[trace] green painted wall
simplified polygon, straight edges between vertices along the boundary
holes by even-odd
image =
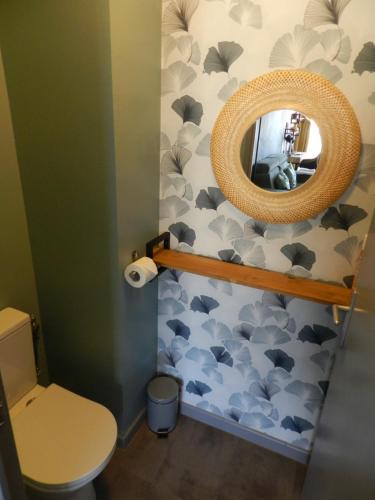
[[[6,307],[14,307],[27,312],[36,314],[39,318],[39,307],[26,218],[24,202],[15,145],[2,59],[0,53],[0,163],[1,167],[0,196],[0,226],[1,230],[0,249],[0,310]],[[40,346],[40,360],[41,377],[44,381],[47,375],[42,346]]]
[[[112,79],[115,138],[118,242],[120,287],[119,300],[120,323],[128,333],[120,336],[119,350],[122,354],[121,378],[127,382],[123,385],[126,429],[130,424],[132,416],[137,414],[143,406],[145,385],[155,373],[157,346],[157,280],[142,289],[133,289],[122,280],[122,271],[131,260],[132,251],[137,250],[140,256],[144,254],[145,242],[155,237],[158,233],[159,192],[160,99],[161,4],[160,0],[110,0]],[[134,353],[140,353],[135,360]]]
[[[152,172],[157,180],[158,156],[155,139],[159,132],[159,63],[149,93],[149,107],[144,117],[153,127],[150,152],[144,155],[145,144],[137,141],[132,125],[137,111],[133,98],[144,90],[132,76],[134,68],[128,67],[126,84],[134,87],[124,98],[121,109],[115,108],[120,104],[111,94],[118,86],[111,70],[111,26],[108,0],[38,0],[32,1],[0,2],[0,43],[2,47],[27,213],[51,379],[79,393],[106,404],[116,414],[123,435],[144,405],[144,377],[153,375],[155,369],[156,313],[156,289],[153,285],[137,294],[123,285],[122,268],[129,260],[131,248],[143,248],[143,239],[155,236],[158,227],[157,214],[158,181],[147,187],[150,201],[141,199],[144,191],[138,191],[137,206],[133,197],[124,201],[132,188],[144,182],[144,170]],[[127,16],[139,2],[144,10],[147,3],[133,1],[126,3],[120,28],[124,31],[142,29],[140,16],[134,19]],[[158,27],[150,58],[160,53],[160,7],[152,10]],[[125,138],[116,136],[121,131],[114,119],[122,114],[127,115]],[[126,154],[119,155],[115,147],[124,142],[131,146]],[[156,68],[155,64],[143,69],[144,78]],[[138,334],[151,325],[150,334]],[[122,55],[132,63],[126,48]],[[143,102],[140,93],[137,105]]]

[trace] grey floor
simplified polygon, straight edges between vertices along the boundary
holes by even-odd
[[[168,439],[159,439],[143,424],[127,448],[117,450],[109,465],[96,481],[97,496],[99,500],[218,500],[299,500],[306,469],[306,467],[291,460],[230,435],[185,417],[180,417],[177,428],[169,435]]]

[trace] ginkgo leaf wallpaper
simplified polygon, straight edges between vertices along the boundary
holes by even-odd
[[[232,262],[350,286],[356,270],[358,256],[373,213],[375,201],[375,35],[372,0],[281,0],[165,0],[163,6],[160,229],[172,232],[172,248]],[[167,271],[159,279],[159,371],[171,374],[182,381],[182,401],[302,449],[310,449],[326,391],[340,332],[334,325],[330,309],[322,305],[175,271]],[[211,130],[223,104],[243,83],[269,71],[284,68],[304,68],[324,75],[339,87],[352,103],[360,122],[363,146],[358,174],[353,184],[337,203],[313,219],[290,225],[272,225],[250,219],[229,203],[219,189],[211,166],[209,152]]]

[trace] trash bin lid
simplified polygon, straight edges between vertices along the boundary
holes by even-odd
[[[150,399],[155,402],[161,404],[165,404],[171,402],[177,398],[179,388],[177,382],[173,378],[165,376],[161,376],[153,379],[148,385],[147,392]]]

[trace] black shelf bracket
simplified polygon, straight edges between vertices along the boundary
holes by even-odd
[[[146,257],[153,259],[154,252],[154,248],[160,244],[161,243],[163,243],[163,248],[166,249],[170,249],[170,234],[169,232],[165,232],[151,240],[146,243]],[[159,275],[168,269],[165,267],[160,266],[159,268],[158,266],[158,275]]]

